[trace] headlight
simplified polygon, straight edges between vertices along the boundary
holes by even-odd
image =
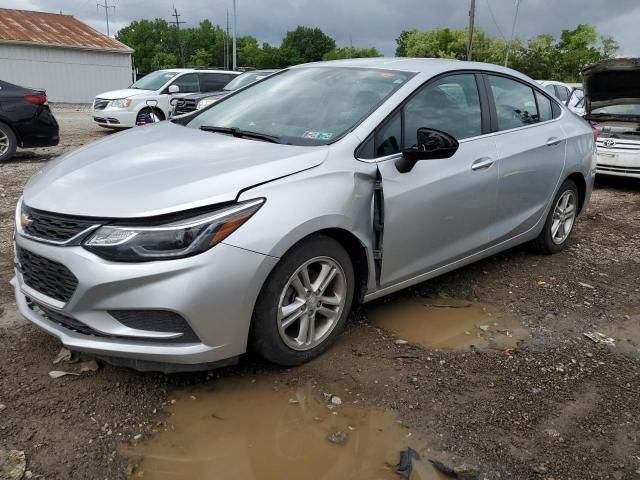
[[[217,102],[219,99],[214,97],[210,97],[201,100],[198,102],[197,107],[198,110],[202,109],[212,104]]]
[[[107,260],[136,262],[156,260],[164,260],[188,257],[204,252],[222,241],[243,224],[260,209],[265,199],[256,199],[180,221],[155,226],[139,225],[132,226],[122,225],[107,225],[100,228],[83,243],[84,248]]]
[[[125,109],[130,107],[132,103],[132,99],[115,99],[117,100],[112,100],[110,106],[114,108],[118,108]]]

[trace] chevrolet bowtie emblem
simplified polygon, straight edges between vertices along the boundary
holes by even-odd
[[[22,228],[26,228],[27,227],[33,223],[33,220],[30,218],[25,214],[21,214],[20,219],[20,224]]]

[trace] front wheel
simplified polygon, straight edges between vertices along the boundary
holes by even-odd
[[[266,281],[258,299],[253,317],[250,342],[254,350],[267,360],[282,366],[293,366],[302,364],[318,356],[330,346],[343,328],[350,310],[354,294],[354,275],[352,263],[348,253],[336,240],[324,235],[304,240],[284,256]]]
[[[543,230],[534,242],[535,248],[542,253],[551,254],[557,253],[564,249],[573,231],[578,212],[579,193],[575,183],[571,180],[566,180],[560,188],[554,200],[552,209],[549,213],[545,224]]]

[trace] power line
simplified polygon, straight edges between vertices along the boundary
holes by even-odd
[[[498,23],[494,15],[494,13],[491,6],[490,0],[486,0],[488,10],[495,26],[497,29],[499,34],[502,38],[502,39],[506,41],[506,37],[503,32]]]
[[[109,17],[109,9],[113,9],[114,13],[115,11],[116,6],[109,6],[108,4],[108,0],[104,0],[104,4],[99,3],[98,2],[97,7],[102,8],[104,8],[105,12],[106,19],[107,35],[108,36],[110,36]]]

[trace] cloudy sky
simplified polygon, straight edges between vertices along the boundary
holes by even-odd
[[[437,27],[463,28],[468,20],[469,0],[237,0],[239,35],[254,35],[261,41],[277,45],[287,30],[293,29],[298,25],[317,26],[336,39],[339,46],[353,45],[359,47],[375,46],[387,55],[393,55],[396,38],[400,31],[413,28],[426,29]],[[613,35],[621,44],[621,54],[627,56],[640,56],[637,27],[640,22],[640,0],[522,0],[515,34],[523,39],[542,33],[559,34],[562,29],[572,29],[581,22],[595,24],[601,34]],[[171,20],[174,4],[188,27],[206,18],[224,25],[227,9],[232,9],[232,0],[107,0],[110,5],[115,5],[111,26],[112,33],[135,19],[160,18]],[[96,7],[97,0],[0,0],[0,7],[34,10],[71,14],[106,33],[104,10]],[[510,36],[516,0],[477,0],[477,27],[494,35]]]

